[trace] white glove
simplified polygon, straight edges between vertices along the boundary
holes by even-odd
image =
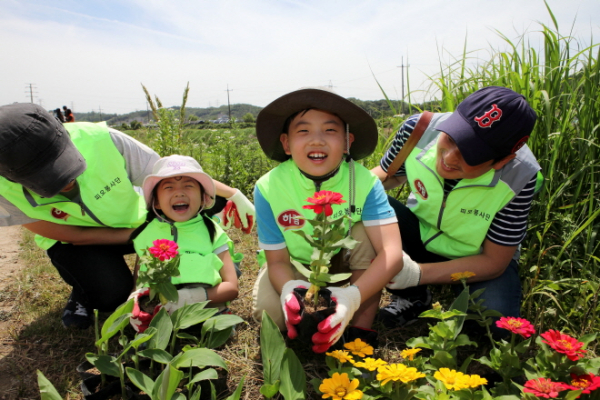
[[[404,289],[410,287],[418,286],[420,282],[421,274],[421,268],[415,261],[410,258],[410,256],[403,251],[403,267],[401,271],[396,275],[392,279],[386,286],[387,288],[392,289]]]
[[[207,294],[207,290],[202,286],[197,286],[197,287],[178,289],[178,303],[168,302],[164,307],[166,311],[170,314],[186,305],[188,305],[206,301],[208,300]]]
[[[326,351],[339,340],[354,314],[361,304],[361,296],[358,287],[354,285],[342,288],[336,287],[326,287],[331,293],[331,300],[336,301],[335,313],[331,315],[319,323],[317,328],[318,332],[311,337],[314,344],[312,349],[316,353],[322,353]]]
[[[286,282],[282,288],[280,299],[281,304],[285,319],[285,323],[288,331],[288,337],[291,339],[295,339],[298,334],[295,326],[301,321],[303,308],[303,299],[306,292],[310,286],[310,283],[302,280],[293,280]],[[294,291],[294,289],[298,289],[298,291]]]
[[[243,193],[237,188],[235,194],[227,199],[232,201],[235,205],[241,224],[243,228],[242,231],[246,233],[250,232],[254,223],[255,217],[255,207]]]

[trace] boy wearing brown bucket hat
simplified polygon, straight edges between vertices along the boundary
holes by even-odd
[[[518,248],[526,233],[528,215],[534,193],[539,189],[543,180],[539,165],[531,151],[525,144],[534,127],[536,115],[523,96],[507,88],[491,86],[481,89],[468,96],[453,113],[434,114],[426,130],[404,163],[392,177],[387,178],[388,168],[413,131],[421,115],[412,116],[399,129],[392,145],[373,172],[380,177],[387,190],[408,181],[412,192],[406,206],[390,197],[390,203],[396,211],[406,252],[404,268],[387,286],[394,295],[390,304],[381,310],[379,317],[385,325],[392,327],[402,326],[415,320],[420,313],[431,306],[431,296],[426,285],[456,283],[451,274],[468,271],[475,274],[468,279],[470,291],[485,289],[480,298],[484,300],[483,305],[506,316],[518,317],[520,312],[521,288],[517,263],[519,256]],[[507,331],[498,329],[495,333],[500,334]]]
[[[323,89],[301,89],[278,98],[263,109],[257,117],[257,137],[266,156],[282,163],[259,179],[255,187],[254,196],[257,215],[259,246],[265,250],[266,264],[262,265],[253,292],[253,317],[259,320],[264,309],[282,330],[287,329],[288,338],[294,339],[298,334],[296,327],[303,302],[293,290],[310,286],[291,264],[290,259],[306,264],[310,263],[311,245],[299,235],[294,234],[294,230],[301,229],[310,234],[312,229],[310,224],[295,223],[302,220],[297,217],[311,218],[309,211],[303,208],[307,198],[322,190],[341,193],[347,202],[342,205],[333,205],[333,211],[351,216],[352,236],[361,243],[350,252],[349,259],[341,267],[351,272],[350,287],[327,287],[336,303],[335,313],[318,324],[318,332],[312,336],[313,352],[324,352],[343,336],[345,341],[361,338],[376,345],[377,333],[370,329],[377,311],[382,288],[402,267],[402,251],[398,226],[381,184],[373,174],[361,165],[353,162],[369,155],[377,144],[378,135],[375,122],[364,110],[338,95]],[[341,251],[332,260],[333,266],[345,256]]]
[[[127,135],[101,125],[83,122],[64,125],[40,106],[28,103],[17,103],[0,107],[0,226],[20,225],[37,234],[36,243],[45,250],[62,277],[73,289],[62,316],[63,326],[84,329],[90,326],[92,309],[111,311],[126,300],[133,287],[132,275],[122,255],[134,252],[133,246],[128,244],[137,227],[145,221],[147,212],[143,197],[133,187],[142,185],[143,179],[152,172],[152,167],[159,158],[157,153]],[[238,210],[253,210],[253,205],[237,190],[216,181],[217,195],[237,200]]]

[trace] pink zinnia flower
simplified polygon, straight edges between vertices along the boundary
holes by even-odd
[[[148,249],[151,254],[156,258],[162,261],[170,260],[178,254],[178,247],[177,243],[167,239],[158,239],[153,242],[153,246]]]
[[[307,199],[306,201],[314,204],[302,206],[305,209],[311,209],[317,214],[321,214],[324,209],[325,216],[329,216],[333,213],[331,205],[336,203],[337,205],[347,202],[344,200],[342,200],[342,194],[336,192],[326,191],[320,191],[315,193],[313,197]]]
[[[594,390],[600,388],[600,376],[596,376],[590,373],[586,374],[578,375],[571,373],[571,384],[566,386],[569,390],[582,390],[582,394],[590,394]]]
[[[553,349],[558,352],[566,355],[572,361],[578,361],[585,352],[582,348],[585,344],[583,342],[579,342],[571,336],[555,330],[549,330],[549,331],[540,335],[544,339],[543,342],[549,345]]]
[[[531,393],[537,397],[550,398],[556,398],[560,391],[566,390],[565,384],[558,382],[554,382],[547,378],[538,378],[531,380],[527,381],[524,386],[524,392]]]
[[[532,324],[527,320],[522,318],[510,317],[503,317],[498,321],[496,323],[497,327],[502,328],[508,330],[513,333],[521,335],[523,338],[527,338],[534,334],[535,330]]]

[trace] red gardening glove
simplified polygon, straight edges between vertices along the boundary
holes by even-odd
[[[331,294],[331,300],[336,303],[335,312],[317,325],[318,332],[312,336],[313,346],[312,348],[315,353],[322,353],[326,351],[339,340],[361,303],[361,296],[359,290],[355,285],[341,288],[337,287],[329,287],[325,290],[329,290]]]
[[[132,316],[130,318],[130,323],[136,332],[143,333],[148,327],[151,321],[161,308],[163,306],[159,303],[155,308],[153,314],[148,313],[142,310],[139,305],[139,299],[144,296],[148,296],[150,292],[150,288],[141,288],[131,293],[128,299],[134,298],[134,304],[132,312]]]
[[[292,280],[287,282],[283,286],[280,298],[285,319],[285,322],[287,330],[287,334],[290,339],[295,339],[298,335],[296,325],[300,323],[303,309],[303,299],[310,285],[308,282],[300,280]]]

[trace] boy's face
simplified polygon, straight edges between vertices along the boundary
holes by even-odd
[[[476,178],[486,173],[492,169],[499,170],[517,155],[514,154],[507,156],[495,163],[491,160],[475,166],[468,165],[463,158],[461,153],[453,139],[444,132],[441,132],[438,139],[437,144],[436,171],[444,179],[471,179]]]
[[[343,157],[346,147],[346,139],[345,126],[340,118],[328,112],[313,109],[295,117],[291,122],[287,134],[281,134],[280,139],[286,154],[291,156],[298,167],[305,173],[317,177],[325,175],[337,168]],[[354,137],[350,132],[349,137],[349,143],[353,143]]]
[[[199,182],[192,178],[187,176],[176,176],[163,179],[158,183],[156,192],[155,203],[155,208],[161,210],[167,218],[175,222],[181,222],[186,221],[196,216],[202,204],[201,186]]]

